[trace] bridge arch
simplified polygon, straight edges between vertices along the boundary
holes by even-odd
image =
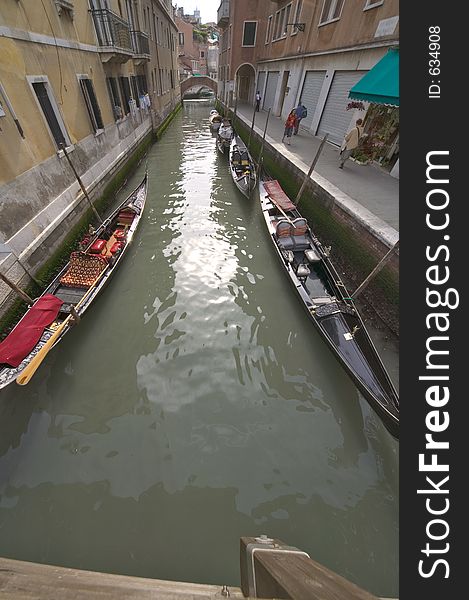
[[[181,98],[190,88],[195,88],[199,89],[203,87],[207,87],[211,89],[216,95],[218,89],[217,82],[209,77],[203,76],[191,76],[182,81],[180,85],[181,89]]]

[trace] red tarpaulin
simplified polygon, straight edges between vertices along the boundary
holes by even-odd
[[[12,367],[17,367],[28,354],[33,350],[40,338],[45,328],[51,324],[57,316],[62,305],[63,301],[51,294],[47,294],[39,299],[29,310],[4,341],[0,343],[0,364],[5,363]]]
[[[278,206],[285,211],[288,210],[293,210],[295,207],[291,201],[280,186],[277,180],[272,180],[270,181],[265,181],[264,186],[271,201],[272,201]]]

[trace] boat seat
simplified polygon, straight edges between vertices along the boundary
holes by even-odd
[[[310,237],[306,235],[307,227],[307,223],[305,219],[301,218],[297,218],[292,222],[282,219],[277,222],[276,229],[276,234],[279,247],[285,250],[305,250],[311,248],[311,241]]]
[[[311,299],[314,305],[322,305],[329,304],[336,301],[336,297],[325,296],[324,297],[320,297],[314,298]]]
[[[306,219],[302,217],[301,217],[294,219],[292,223],[292,234],[296,236],[304,236],[308,228]]]
[[[315,249],[309,248],[311,249],[305,250],[305,255],[309,263],[316,263],[321,261],[320,257],[317,253]]]
[[[127,208],[120,210],[117,221],[117,225],[125,227],[125,226],[130,227],[130,226],[135,218],[136,214],[133,210]]]
[[[107,259],[103,256],[95,254],[88,254],[81,252],[74,252],[71,256],[69,267],[66,273],[61,277],[60,282],[63,286],[79,288],[87,288],[93,283],[103,270],[107,268]]]
[[[103,239],[97,239],[92,245],[88,251],[92,254],[101,254],[106,248],[107,241]]]
[[[297,268],[296,273],[297,277],[301,279],[306,278],[310,275],[310,271],[309,267],[305,264],[299,264]]]

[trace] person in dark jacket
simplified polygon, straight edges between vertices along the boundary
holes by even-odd
[[[295,114],[297,119],[294,132],[294,136],[298,134],[299,125],[301,120],[307,116],[307,108],[300,102],[296,108],[295,110]]]
[[[261,95],[260,94],[259,89],[256,93],[255,100],[256,101],[255,110],[258,112],[260,108]]]

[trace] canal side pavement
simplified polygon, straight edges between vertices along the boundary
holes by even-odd
[[[360,165],[350,160],[346,162],[343,170],[339,169],[339,148],[326,142],[312,176],[323,187],[340,202],[344,202],[354,212],[368,223],[368,227],[380,231],[389,241],[391,246],[398,239],[399,219],[399,181],[374,164]],[[307,173],[318,148],[322,138],[315,137],[300,127],[298,134],[291,137],[291,146],[281,142],[284,130],[284,119],[270,114],[266,135],[266,141],[302,170]],[[254,106],[244,103],[237,106],[236,116],[251,128]],[[262,110],[255,113],[255,130],[262,138],[264,131],[268,112]]]

